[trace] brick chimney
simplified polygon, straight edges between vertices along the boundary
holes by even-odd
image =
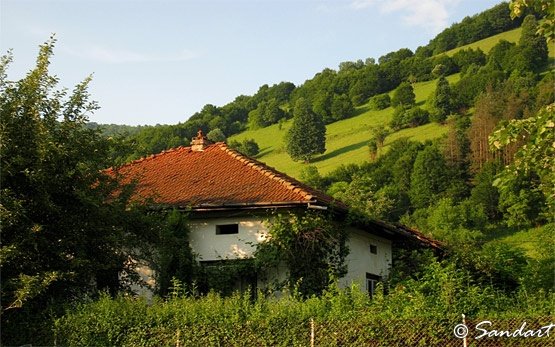
[[[212,142],[207,139],[204,135],[201,129],[198,130],[197,136],[192,138],[191,145],[191,150],[194,151],[203,151],[207,146],[212,144]]]

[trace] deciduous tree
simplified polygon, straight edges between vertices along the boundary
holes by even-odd
[[[213,142],[224,142],[226,141],[226,137],[222,130],[218,128],[216,128],[212,130],[206,135],[209,140]]]
[[[116,177],[107,174],[104,169],[110,166],[111,140],[100,136],[100,132],[86,127],[87,117],[98,108],[97,103],[90,100],[87,90],[90,76],[77,85],[70,94],[64,89],[57,89],[58,79],[48,73],[55,42],[53,38],[41,46],[35,68],[19,81],[8,81],[5,74],[12,56],[2,56],[0,64],[0,105],[2,121],[0,125],[1,172],[2,182],[0,216],[2,223],[2,242],[0,251],[2,279],[1,283],[2,301],[2,338],[12,333],[17,335],[17,323],[20,317],[39,317],[43,309],[55,310],[54,304],[105,288],[115,291],[120,287],[120,279],[131,279],[134,272],[129,258],[141,259],[136,253],[156,232],[152,233],[145,214],[130,203],[131,186],[121,186]],[[31,327],[33,323],[27,318],[26,324]]]
[[[442,154],[436,146],[427,146],[425,149],[419,152],[415,161],[411,178],[411,185],[409,193],[412,205],[417,208],[423,208],[427,207],[432,203],[437,200],[437,196],[447,188],[449,180],[448,171],[445,160]]]

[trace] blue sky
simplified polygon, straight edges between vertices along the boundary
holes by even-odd
[[[65,0],[0,0],[0,47],[3,54],[13,48],[14,60],[9,70],[9,79],[20,79],[33,66],[39,46],[54,32],[57,38],[51,72],[59,77],[61,86],[71,88],[89,74],[94,74],[89,91],[101,107],[89,120],[101,123],[132,124],[174,124],[185,120],[207,103],[222,106],[241,94],[252,95],[261,85],[290,81],[298,85],[326,67],[336,68],[341,61],[373,58],[404,47],[413,50],[424,44],[449,25],[493,6],[501,1],[477,0],[342,0],[257,1],[225,0],[215,1]]]

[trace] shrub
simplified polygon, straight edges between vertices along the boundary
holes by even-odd
[[[245,155],[252,157],[256,156],[259,152],[259,146],[255,140],[253,139],[246,139],[241,142],[239,142],[235,140],[230,141],[228,145],[229,145],[229,147],[238,151]]]
[[[382,110],[391,106],[391,99],[389,95],[390,94],[381,94],[375,96],[371,98],[370,103],[370,107],[375,110]]]
[[[416,127],[428,123],[430,115],[428,111],[416,106],[411,108],[407,109],[403,107],[397,107],[394,111],[392,119],[390,123],[390,127],[397,130],[409,127]]]

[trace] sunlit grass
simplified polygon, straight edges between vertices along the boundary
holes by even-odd
[[[500,238],[500,241],[523,249],[526,253],[526,255],[532,258],[539,258],[541,250],[540,244],[551,245],[550,251],[555,252],[555,226],[552,224],[548,224],[544,226],[521,230],[516,232],[510,233],[507,236]]]
[[[457,52],[461,50],[470,48],[475,49],[480,48],[483,52],[487,54],[499,41],[504,40],[511,42],[518,43],[521,35],[522,29],[518,28],[512,30],[501,33],[467,45],[455,48],[444,53],[449,56],[453,56]],[[548,45],[549,51],[549,57],[555,58],[555,45],[553,44]]]
[[[520,38],[522,29],[519,28],[508,31],[486,38],[475,42],[470,44],[455,48],[444,53],[450,56],[454,55],[458,51],[471,48],[474,49],[480,48],[486,55],[499,41],[504,40],[517,43]]]

